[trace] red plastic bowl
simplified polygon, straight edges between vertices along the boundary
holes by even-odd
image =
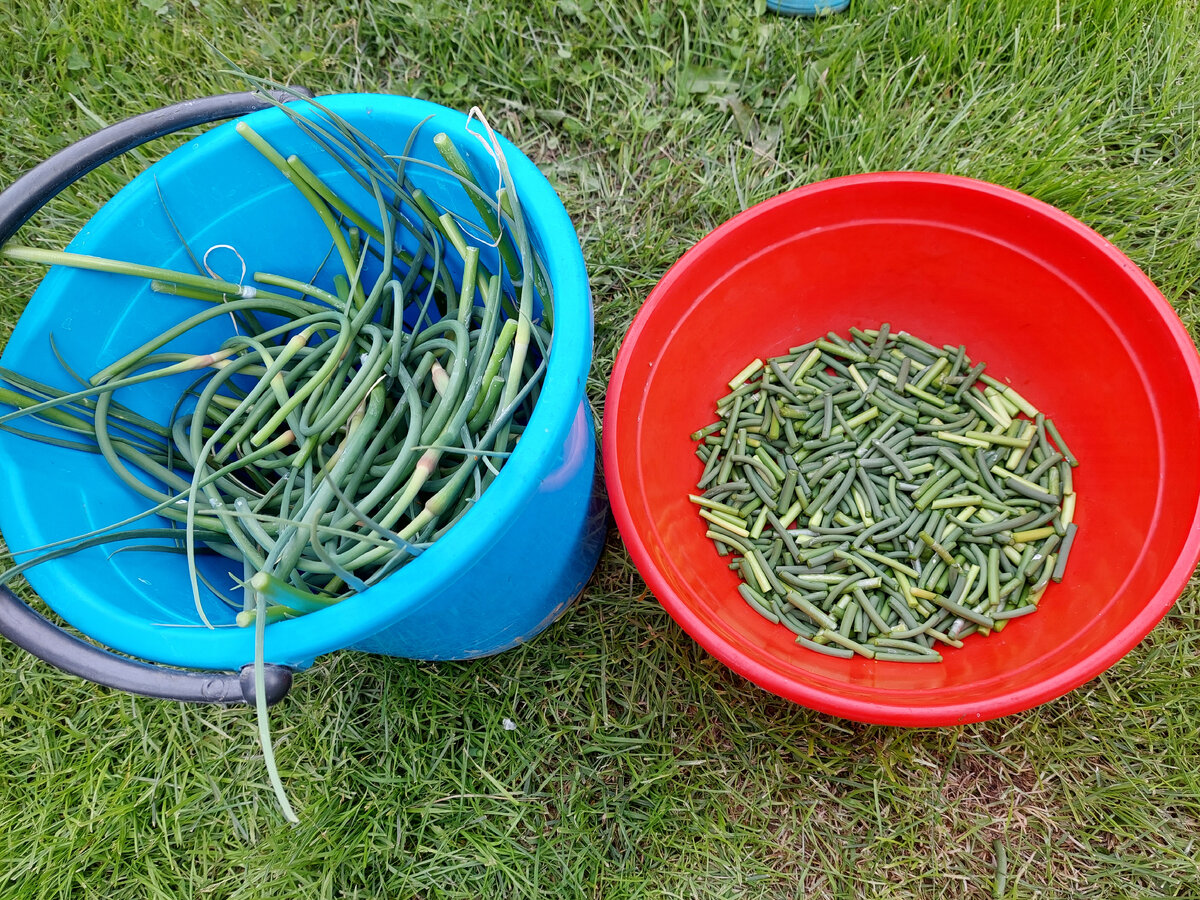
[[[954,176],[884,172],[829,180],[782,194],[731,219],[688,250],[652,291],[623,342],[608,391],[603,431],[603,453],[610,499],[623,540],[650,589],[684,630],[727,666],[771,692],[819,711],[863,722],[915,726],[949,725],[998,717],[1035,706],[1085,683],[1121,658],[1155,626],[1181,593],[1200,556],[1200,368],[1196,348],[1170,306],[1148,278],[1110,243],[1062,211],[1009,189]],[[1082,464],[1074,471],[1079,530],[1064,581],[1049,588],[1038,612],[987,638],[972,637],[939,664],[919,665],[829,658],[796,646],[790,632],[761,618],[738,596],[736,577],[716,553],[688,497],[702,470],[689,434],[715,419],[714,401],[729,390],[725,382],[754,357],[773,355],[832,330],[877,326],[886,321],[935,343],[960,344],[1052,418]]]

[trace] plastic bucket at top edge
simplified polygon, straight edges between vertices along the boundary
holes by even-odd
[[[780,14],[803,17],[813,17],[841,12],[848,8],[850,0],[766,0],[766,7],[767,11]]]
[[[539,398],[523,440],[474,508],[426,552],[380,584],[330,609],[270,626],[265,653],[270,662],[302,667],[322,653],[345,648],[423,659],[460,659],[496,653],[531,638],[552,622],[582,590],[598,558],[605,512],[595,496],[595,442],[584,386],[592,349],[591,304],[581,249],[562,202],[531,161],[504,139],[500,142],[555,292],[554,344]],[[226,123],[186,143],[137,177],[98,211],[69,246],[74,251],[184,269],[189,265],[171,220],[199,255],[213,247],[209,261],[221,275],[239,279],[240,267],[309,279],[328,248],[321,224],[303,199]],[[196,615],[183,559],[166,553],[112,553],[112,547],[87,550],[34,568],[28,580],[51,608],[86,635],[125,654],[170,665],[233,670],[253,660],[253,630],[232,627],[232,612],[210,596],[204,610],[218,627],[204,628]],[[196,308],[195,303],[152,294],[144,281],[57,267],[48,272],[18,324],[0,361],[5,366],[65,387],[71,383],[49,353],[48,334],[75,371],[88,374]],[[0,437],[0,529],[15,550],[78,534],[141,511],[146,503],[118,481],[97,456],[47,447],[3,433]],[[432,136],[443,130],[484,169],[487,154],[466,129],[466,115],[424,101],[384,95],[339,95],[319,100],[389,149],[401,149],[413,128],[426,118],[412,155],[437,163]],[[296,151],[342,191],[354,188],[334,161],[315,162],[308,139],[278,109],[253,113],[245,120],[284,152]],[[439,203],[468,215],[470,205],[459,187],[413,166],[413,175]],[[125,399],[139,411],[161,415],[177,393],[179,384],[131,391]],[[230,333],[231,325],[205,332],[213,346]],[[202,337],[180,342],[195,352]]]

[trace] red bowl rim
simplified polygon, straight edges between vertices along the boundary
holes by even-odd
[[[1026,710],[1067,693],[1112,666],[1144,638],[1165,615],[1181,594],[1200,560],[1200,506],[1199,502],[1183,550],[1152,598],[1111,640],[1072,666],[1025,689],[985,699],[926,708],[846,697],[785,678],[713,633],[670,586],[654,564],[649,549],[634,525],[617,452],[617,433],[626,424],[619,410],[632,352],[661,298],[694,260],[743,224],[803,195],[811,195],[883,182],[940,185],[974,191],[1012,202],[1077,234],[1128,273],[1132,281],[1144,292],[1164,322],[1173,340],[1167,351],[1177,353],[1187,367],[1200,404],[1200,355],[1177,314],[1152,281],[1117,247],[1077,219],[1051,205],[1010,188],[968,177],[926,172],[875,172],[827,179],[787,191],[747,209],[724,222],[687,250],[664,274],[633,319],[616,358],[607,391],[602,432],[602,455],[611,508],[624,544],[639,571],[662,606],[693,639],[725,665],[766,690],[814,710],[861,722],[916,727],[947,726],[991,719]],[[635,377],[629,382],[636,389],[639,383]]]

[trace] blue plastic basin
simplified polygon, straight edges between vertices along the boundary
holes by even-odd
[[[516,147],[500,140],[553,288],[555,313],[552,347],[540,397],[519,445],[475,506],[433,546],[387,579],[327,610],[271,625],[266,634],[266,661],[301,668],[321,654],[345,648],[425,660],[462,659],[494,654],[530,639],[554,621],[581,592],[596,564],[603,538],[606,506],[597,494],[594,427],[583,389],[592,354],[592,309],[584,262],[575,232],[558,196],[538,170]],[[221,277],[240,281],[241,258],[248,268],[309,280],[328,249],[328,234],[304,199],[226,123],[186,143],[139,175],[99,210],[69,246],[73,251],[192,271],[175,227],[197,254],[220,245],[207,259]],[[31,569],[28,581],[53,610],[88,637],[126,654],[171,666],[235,670],[254,660],[253,630],[235,627],[231,609],[210,595],[203,606],[216,628],[203,627],[195,610],[184,557],[167,553],[113,552],[113,545],[79,552]],[[46,273],[0,358],[1,365],[65,388],[75,386],[51,354],[49,335],[73,369],[86,376],[203,306],[201,302],[154,293],[139,279],[57,267]],[[0,434],[0,530],[14,552],[96,529],[145,510],[146,501],[119,481],[100,457]],[[427,117],[411,154],[440,163],[431,137],[443,130],[481,166],[488,160],[463,114],[428,102],[387,95],[336,95],[319,101],[360,128],[388,152],[400,153],[412,129]],[[311,141],[279,110],[270,109],[245,117],[253,128],[286,153],[296,151],[344,194],[358,190],[332,159],[313,155]],[[162,421],[185,381],[122,390],[122,401]],[[473,213],[462,187],[420,165],[409,170],[435,201],[466,217]],[[178,347],[204,353],[233,332],[230,321],[180,340]],[[229,586],[224,561],[211,565],[207,574]]]

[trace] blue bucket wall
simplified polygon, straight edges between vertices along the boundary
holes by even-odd
[[[553,287],[555,315],[551,354],[538,402],[518,447],[473,508],[427,551],[384,581],[328,610],[274,624],[267,630],[266,659],[300,667],[322,654],[344,648],[421,659],[461,659],[497,653],[531,638],[553,622],[581,592],[594,569],[603,541],[607,506],[597,492],[594,423],[583,392],[592,352],[592,310],[584,263],[576,234],[557,195],[532,163],[503,138],[502,148]],[[305,200],[226,123],[181,146],[135,179],[99,210],[71,244],[70,250],[193,271],[179,236],[224,279],[249,282],[256,269],[309,280],[329,248],[327,234]],[[32,568],[28,580],[50,607],[87,636],[121,652],[168,665],[234,670],[254,659],[252,631],[235,627],[231,610],[202,586],[202,606],[215,628],[204,627],[194,605],[185,560],[169,553],[114,552],[110,544]],[[49,335],[74,371],[88,375],[206,304],[151,292],[139,279],[57,267],[46,274],[0,358],[2,365],[64,388],[75,386],[51,353]],[[143,512],[148,502],[118,480],[101,458],[0,433],[0,530],[14,551],[77,535]],[[440,164],[431,137],[444,130],[480,169],[494,168],[461,113],[415,99],[379,95],[341,95],[319,99],[390,152],[400,152],[414,127],[426,119],[410,154]],[[298,154],[345,194],[356,190],[333,160],[318,161],[307,138],[277,109],[245,117],[273,145]],[[162,421],[188,378],[122,390],[119,400]],[[474,215],[460,186],[416,164],[410,174],[433,198],[464,216]],[[232,322],[217,319],[166,348],[207,353],[232,332]],[[203,571],[210,582],[232,590],[227,564],[209,561]]]

